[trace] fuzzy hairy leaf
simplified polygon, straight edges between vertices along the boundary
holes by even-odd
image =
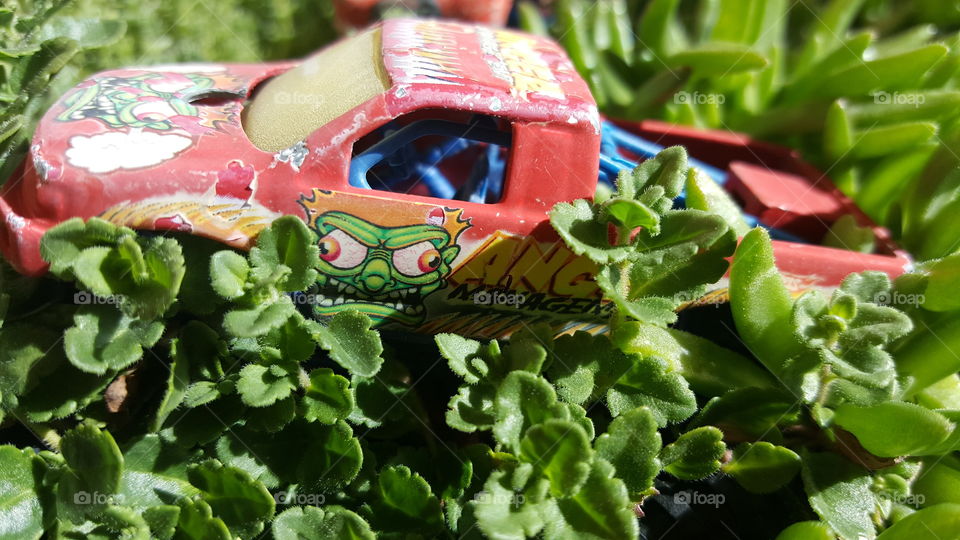
[[[698,480],[706,477],[720,469],[720,461],[726,451],[726,446],[723,442],[723,433],[717,428],[710,426],[705,426],[688,431],[682,435],[675,441],[663,448],[659,455],[665,471],[682,480]]]
[[[250,260],[254,267],[254,274],[284,264],[291,272],[278,283],[280,290],[288,292],[303,290],[315,282],[317,275],[315,267],[319,258],[319,249],[316,243],[315,235],[302,220],[294,216],[283,216],[274,221],[269,227],[260,232],[257,238],[257,244],[250,252]]]
[[[551,500],[545,512],[545,537],[561,539],[634,539],[639,537],[638,523],[634,514],[630,507],[630,501],[625,484],[614,476],[614,467],[600,458],[594,460],[590,473],[582,489],[572,497]]]
[[[264,523],[273,517],[275,506],[275,500],[263,485],[238,468],[222,465],[218,460],[208,460],[187,468],[187,475],[190,483],[200,491],[201,499],[209,505],[215,515],[223,521],[233,533],[242,537],[250,537],[256,535],[263,529]]]
[[[608,390],[606,398],[607,406],[614,417],[640,406],[648,406],[659,426],[663,427],[668,424],[682,421],[690,417],[696,410],[696,400],[687,383],[679,373],[670,371],[666,363],[657,358],[635,357],[634,365]]]
[[[278,515],[272,522],[272,530],[275,540],[319,540],[332,537],[348,540],[375,540],[375,535],[368,525],[361,517],[347,509],[332,504],[321,508],[310,506],[289,508]]]
[[[310,372],[309,377],[310,385],[306,387],[301,401],[303,408],[303,418],[309,421],[318,421],[325,424],[332,424],[349,416],[355,405],[352,392],[349,387],[349,381],[345,378],[334,373],[330,368],[319,368]]]
[[[782,487],[790,481],[800,470],[801,460],[799,456],[791,450],[782,446],[777,446],[762,441],[755,443],[743,443],[734,449],[732,461],[723,465],[723,471],[733,477],[739,484],[752,493],[769,493]]]
[[[871,489],[872,482],[868,471],[835,454],[829,453],[808,453],[802,456],[802,477],[811,507],[836,533],[845,538],[870,537],[875,536],[875,527],[870,517],[875,505],[875,501]]]
[[[384,468],[380,471],[374,491],[375,497],[371,505],[372,514],[371,519],[375,527],[398,531],[414,531],[422,534],[436,532],[442,527],[442,516],[440,502],[432,492],[428,483],[419,475],[413,472],[406,466],[399,465]]]
[[[144,347],[152,347],[159,339],[164,327],[163,323],[146,321],[131,318],[108,305],[82,306],[74,316],[74,326],[67,329],[64,335],[64,348],[68,357],[73,365],[83,371],[95,374],[103,374],[111,370],[121,370],[132,364],[141,358]]]
[[[556,394],[552,386],[541,377],[522,371],[516,371],[508,375],[497,391],[494,405],[496,418],[493,428],[494,437],[509,450],[516,451],[520,448],[521,439],[530,427],[545,421],[554,419],[567,420],[569,415],[568,409],[558,402]]]
[[[0,520],[4,525],[0,530],[0,538],[5,540],[24,539],[39,539],[44,531],[44,527],[40,497],[40,487],[37,469],[42,467],[42,461],[29,449],[22,450],[10,445],[0,446],[0,478],[4,478],[0,485]]]
[[[911,403],[891,401],[867,407],[845,404],[836,409],[834,413],[834,422],[855,435],[865,449],[880,457],[895,457],[907,455],[922,455],[928,450],[937,446],[951,434],[955,426],[941,414]]]
[[[592,454],[589,440],[581,427],[577,424],[568,420],[548,420],[530,427],[524,434],[519,446],[519,458],[533,464],[535,470],[550,480],[551,492],[554,496],[560,497],[572,495],[583,485],[590,471],[590,458]]]
[[[370,329],[371,321],[367,316],[352,310],[347,310],[338,313],[331,318],[327,326],[315,327],[314,339],[329,353],[331,358],[354,375],[365,377],[372,377],[380,370],[383,360],[380,356],[383,350],[378,333]]]
[[[658,456],[662,443],[655,418],[647,407],[639,407],[621,415],[613,420],[605,433],[599,436],[594,443],[597,456],[609,462],[616,469],[616,476],[624,482],[632,500],[638,500],[653,487],[653,480],[662,468]]]

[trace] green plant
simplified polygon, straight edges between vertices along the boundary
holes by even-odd
[[[954,2],[899,2],[876,0],[839,0],[793,3],[782,0],[731,0],[684,2],[677,0],[609,0],[597,2],[558,0],[551,25],[530,2],[520,2],[520,23],[526,30],[550,34],[559,39],[588,83],[602,111],[613,116],[635,119],[655,118],[703,127],[734,130],[787,144],[824,169],[868,214],[898,235],[906,248],[922,259],[944,257],[956,250],[955,192],[958,92],[957,10]]]
[[[925,324],[951,324],[958,305],[946,299],[910,306],[906,312],[887,306],[955,284],[954,259],[931,263],[891,284],[883,275],[852,275],[828,301],[814,292],[794,301],[779,282],[765,233],[751,230],[737,249],[731,273],[731,304],[738,333],[753,353],[740,353],[675,327],[674,308],[723,274],[734,246],[732,224],[706,210],[672,210],[672,195],[694,178],[682,149],[670,149],[619,179],[617,189],[607,200],[557,205],[550,218],[571,247],[600,263],[603,290],[618,307],[608,335],[575,334],[557,337],[544,325],[522,329],[508,341],[481,342],[449,334],[435,336],[440,358],[430,366],[383,343],[365,316],[347,311],[322,324],[302,316],[295,301],[315,278],[315,237],[297,217],[282,217],[261,234],[257,246],[246,256],[196,238],[145,237],[96,219],[67,221],[44,236],[43,252],[57,281],[27,280],[9,290],[9,307],[0,334],[0,400],[7,427],[25,426],[37,437],[0,447],[4,496],[0,511],[10,537],[86,536],[251,538],[269,531],[276,538],[378,535],[637,538],[644,510],[666,484],[725,477],[756,493],[805,490],[812,522],[792,526],[783,536],[813,531],[826,535],[909,538],[921,522],[935,531],[950,531],[960,512],[952,479],[956,476],[958,367],[938,356],[900,354],[926,346]],[[610,225],[622,231],[613,242],[590,231]],[[630,234],[640,223],[648,233]]]

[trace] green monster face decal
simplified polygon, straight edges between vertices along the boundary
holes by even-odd
[[[171,74],[150,73],[131,77],[105,77],[97,79],[89,86],[78,88],[63,101],[67,108],[56,118],[60,121],[75,121],[90,118],[96,119],[113,128],[145,128],[162,131],[177,128],[200,132],[212,129],[212,125],[204,127],[199,109],[188,101],[188,96],[213,88],[214,82],[211,78],[192,74]]]
[[[393,227],[382,227],[343,212],[331,211],[319,215],[311,223],[319,237],[320,261],[318,285],[315,313],[321,316],[332,315],[345,308],[358,310],[376,318],[387,318],[410,325],[422,323],[425,317],[424,297],[445,285],[444,279],[451,272],[451,265],[461,250],[447,229],[439,225],[428,224]]]

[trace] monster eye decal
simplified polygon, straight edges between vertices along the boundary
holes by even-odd
[[[164,121],[178,114],[169,103],[158,100],[141,102],[132,108],[132,113],[138,120],[145,121]]]
[[[320,258],[336,268],[345,269],[353,268],[361,264],[367,257],[368,248],[340,229],[335,229],[320,239],[318,245],[320,253]]]
[[[442,261],[441,255],[432,243],[424,241],[396,250],[393,255],[393,263],[396,269],[402,274],[411,277],[423,275],[438,269]]]

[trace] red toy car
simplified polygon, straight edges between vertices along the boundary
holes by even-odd
[[[507,334],[531,318],[579,328],[598,327],[608,310],[593,279],[594,264],[571,253],[553,230],[546,215],[555,203],[594,196],[600,167],[602,122],[591,94],[562,49],[549,39],[480,26],[416,19],[389,20],[331,46],[304,61],[253,65],[186,65],[123,69],[96,74],[64,95],[39,124],[21,180],[8,182],[0,195],[3,223],[0,250],[19,271],[38,275],[47,269],[38,249],[43,232],[67,218],[95,216],[136,229],[185,231],[246,249],[268,222],[285,213],[300,216],[318,234],[321,255],[316,312],[323,317],[345,308],[358,309],[385,323],[425,332],[449,331],[485,337]],[[729,176],[728,187],[760,221],[818,241],[827,224],[851,212],[865,225],[870,221],[820,175],[790,152],[738,136],[644,122],[620,127],[663,144],[680,144]],[[789,242],[775,242],[779,266],[797,289],[834,287],[850,272],[877,268],[895,277],[910,261],[877,229],[879,255],[867,255]]]

